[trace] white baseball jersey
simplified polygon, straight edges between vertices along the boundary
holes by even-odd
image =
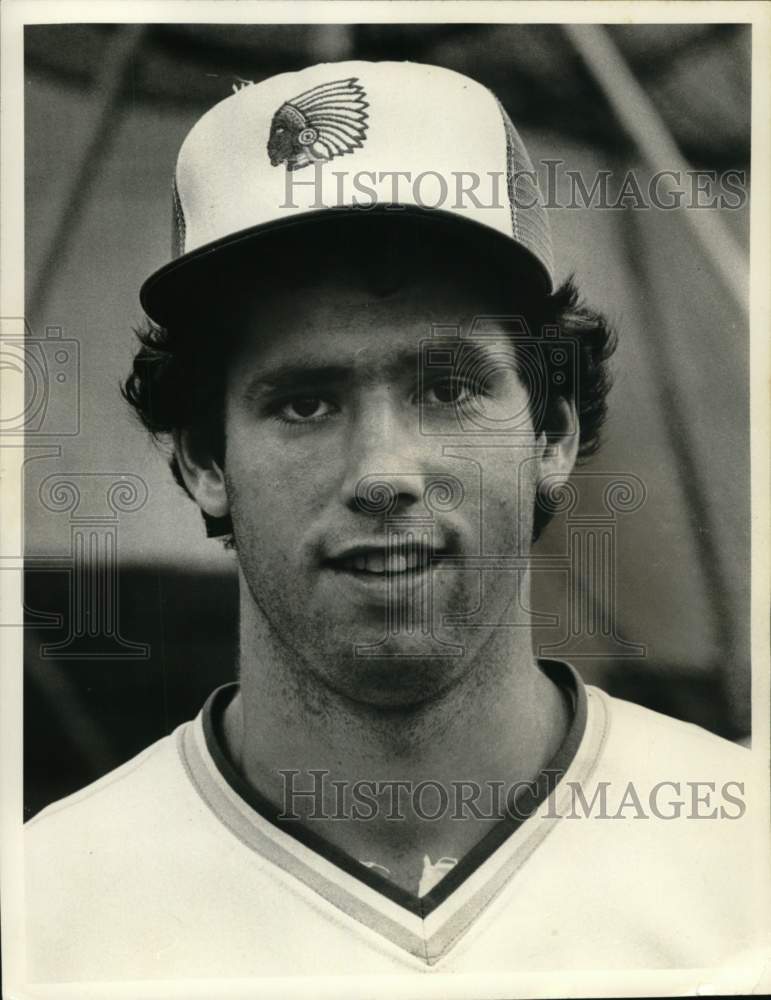
[[[200,715],[93,785],[45,809],[27,825],[28,978],[32,981],[402,973],[492,973],[568,969],[683,968],[729,963],[753,946],[763,920],[758,866],[763,865],[762,822],[752,796],[751,753],[709,733],[584,686],[566,665],[552,663],[546,668],[572,696],[575,720],[555,763],[563,777],[524,820],[503,820],[426,894],[418,897],[398,888],[373,869],[321,840],[309,827],[277,820],[278,810],[247,786],[226,760],[217,726],[234,686],[216,691]]]

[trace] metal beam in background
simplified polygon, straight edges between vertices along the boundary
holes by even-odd
[[[55,273],[65,259],[77,231],[95,179],[111,145],[120,123],[119,111],[123,93],[145,30],[144,25],[128,25],[117,27],[104,50],[101,69],[94,86],[94,93],[90,104],[84,106],[83,117],[88,120],[88,138],[81,148],[79,158],[71,177],[67,193],[61,201],[61,209],[55,224],[52,236],[26,300],[28,314],[37,318],[47,299]]]
[[[725,689],[733,723],[739,732],[748,725],[746,712],[749,701],[745,678],[728,677],[727,672],[740,642],[741,622],[725,561],[725,553],[718,547],[720,528],[706,479],[694,456],[701,453],[687,414],[689,408],[671,374],[671,366],[664,363],[659,370],[664,373],[657,385],[662,407],[669,416],[664,422],[669,432],[669,443],[681,469],[680,483],[688,509],[694,513],[702,529],[696,533],[696,547],[715,626],[716,646],[713,666]],[[604,26],[591,25],[562,25],[621,123],[647,164],[654,172],[666,170],[685,172],[690,169],[658,111],[633,74]],[[685,210],[683,214],[706,258],[719,276],[742,316],[747,317],[749,310],[747,280],[749,265],[747,254],[715,212]],[[662,324],[652,323],[651,335],[659,338],[656,345],[660,357],[667,358],[669,348]],[[646,272],[642,277],[641,297],[647,309],[655,308],[657,300]],[[632,241],[631,226],[622,227],[622,234],[627,241]],[[641,223],[632,215],[633,225]]]
[[[576,48],[619,121],[637,147],[647,165],[654,171],[674,171],[684,173],[691,169],[658,111],[633,74],[605,28],[596,24],[567,24],[562,27]],[[747,278],[749,267],[747,253],[714,211],[685,211],[684,216],[705,254],[743,314],[748,315],[748,299]]]
[[[673,464],[678,487],[696,526],[693,531],[696,556],[694,574],[702,583],[710,617],[708,626],[713,632],[713,653],[711,662],[705,665],[716,679],[724,698],[723,713],[735,735],[746,735],[750,728],[750,676],[746,657],[749,653],[748,644],[743,634],[742,602],[733,585],[727,566],[723,524],[714,504],[706,463],[698,460],[704,453],[688,415],[690,407],[677,376],[678,359],[673,351],[673,340],[651,272],[648,246],[640,259],[639,249],[642,238],[643,218],[632,212],[629,225],[619,227],[630,260],[635,259],[635,289],[641,313],[650,318],[642,345],[648,359],[649,370],[655,373],[654,387],[663,416],[662,424],[666,442],[675,460]],[[730,549],[732,558],[749,560],[749,545],[734,544]]]
[[[733,725],[739,733],[746,729],[748,696],[744,677],[730,678],[725,674],[738,647],[741,628],[736,601],[724,561],[725,555],[718,543],[720,529],[703,469],[698,465],[699,445],[687,415],[689,407],[674,377],[665,324],[660,320],[649,325],[658,358],[670,359],[659,366],[657,386],[670,446],[680,472],[679,483],[689,510],[694,514],[701,529],[695,534],[700,576],[704,581],[715,630],[715,657],[711,665],[725,688]],[[563,25],[620,122],[652,170],[688,171],[691,167],[680,152],[661,116],[626,64],[604,27],[597,25]],[[708,260],[722,280],[742,316],[748,315],[747,277],[750,265],[744,250],[714,212],[684,210],[685,218]],[[648,310],[656,309],[658,300],[646,266],[638,272],[640,300]],[[631,225],[620,227],[630,249],[634,248],[634,228],[643,222],[632,214]]]

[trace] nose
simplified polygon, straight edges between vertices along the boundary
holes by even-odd
[[[348,453],[341,489],[341,500],[351,511],[371,515],[407,513],[421,501],[425,484],[425,441],[421,442],[421,436],[416,415],[412,425],[387,389],[361,409],[352,425],[347,443]]]

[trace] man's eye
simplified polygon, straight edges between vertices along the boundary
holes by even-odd
[[[309,396],[305,397],[298,397],[284,402],[278,409],[278,415],[285,421],[294,423],[307,422],[323,419],[334,411],[333,405],[320,397]]]
[[[448,377],[439,380],[424,388],[423,401],[428,405],[458,405],[481,393],[479,387],[467,380],[453,377]]]

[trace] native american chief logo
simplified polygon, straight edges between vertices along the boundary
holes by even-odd
[[[325,161],[350,152],[363,146],[368,127],[367,103],[365,91],[356,77],[317,86],[284,103],[273,116],[267,148],[271,164],[275,167],[285,162],[289,171],[294,171],[317,161]]]

